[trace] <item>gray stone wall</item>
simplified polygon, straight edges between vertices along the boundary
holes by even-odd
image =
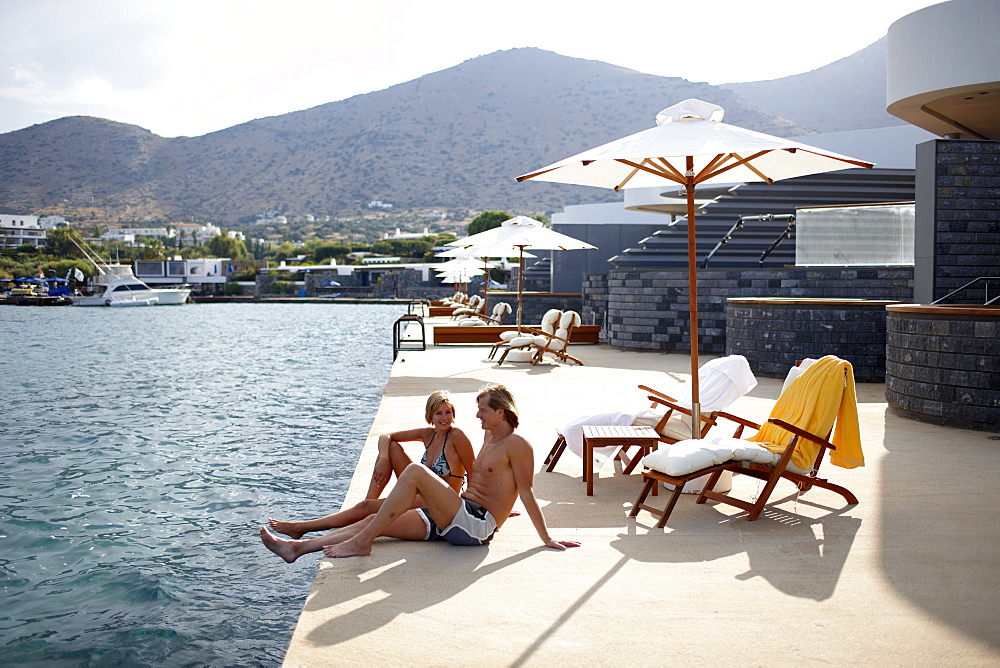
[[[995,315],[928,314],[890,311],[887,321],[886,397],[890,406],[907,416],[952,426],[1000,432],[1000,309]]]
[[[859,298],[909,302],[912,298],[913,269],[907,267],[837,268],[789,268],[778,269],[717,270],[707,269],[698,271],[699,311],[699,350],[724,355],[726,347],[726,300],[731,297]],[[622,349],[688,352],[690,348],[688,333],[688,287],[686,270],[633,270],[617,269],[608,273],[605,298],[600,280],[591,279],[585,286],[583,301],[591,310],[596,321],[605,323],[604,335],[609,344]],[[605,314],[597,312],[606,298]]]
[[[583,305],[582,296],[578,294],[531,293],[525,292],[522,297],[522,323],[536,325],[540,323],[545,312],[551,309],[566,310],[573,310],[580,314],[584,324],[591,324],[583,318],[582,309]],[[505,322],[516,323],[517,293],[509,291],[503,292],[491,292],[489,299],[489,309],[501,301],[509,303],[512,309],[511,315],[505,318]]]
[[[305,285],[306,295],[310,297],[322,296],[337,293],[343,297],[375,299],[383,298],[418,299],[432,299],[454,295],[454,288],[450,285],[441,285],[436,281],[421,281],[421,272],[408,269],[384,274],[379,280],[363,287],[355,274],[339,275],[335,272],[311,272],[305,275]],[[340,283],[339,287],[323,287],[323,283],[331,280]],[[473,289],[469,294],[475,294],[477,290]]]
[[[602,326],[602,339],[604,335],[604,318],[607,312],[608,296],[608,279],[607,274],[592,274],[583,274],[582,284],[583,288],[581,316],[584,324],[594,324]]]
[[[730,301],[727,305],[726,355],[740,354],[746,357],[754,373],[763,377],[783,378],[797,360],[835,355],[852,363],[855,381],[884,383],[886,363],[886,301],[851,301],[825,300],[810,303],[806,301],[778,302],[750,301]]]
[[[991,141],[938,139],[917,146],[917,179],[915,260],[916,280],[915,301],[928,304],[978,277],[1000,276],[1000,142]],[[951,303],[984,304],[985,288],[981,284],[947,301]],[[995,280],[990,287],[992,296],[997,294],[998,284]]]

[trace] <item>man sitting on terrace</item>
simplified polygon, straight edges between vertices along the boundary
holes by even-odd
[[[503,385],[488,385],[477,395],[478,417],[485,432],[484,443],[474,464],[468,474],[466,491],[460,495],[424,465],[414,463],[406,467],[377,513],[319,538],[308,540],[284,540],[276,537],[262,527],[260,533],[264,545],[290,563],[305,554],[322,550],[327,557],[345,557],[369,555],[374,538],[385,536],[409,540],[446,540],[453,545],[482,545],[488,543],[509,515],[515,501],[519,496],[539,536],[547,547],[561,550],[581,545],[575,541],[556,541],[549,535],[542,512],[533,493],[534,458],[532,446],[522,437],[514,432],[519,422],[513,397]],[[424,500],[426,507],[411,510],[413,500],[419,494]]]

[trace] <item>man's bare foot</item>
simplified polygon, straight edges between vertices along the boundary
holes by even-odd
[[[288,563],[293,563],[300,556],[295,549],[293,544],[289,541],[277,538],[267,531],[266,527],[261,527],[260,532],[260,536],[263,543],[267,548],[279,556]]]
[[[271,518],[268,521],[270,526],[273,531],[286,535],[293,539],[297,540],[301,538],[306,532],[296,530],[296,523],[293,522],[281,521]]]
[[[331,558],[339,558],[370,555],[371,551],[371,545],[365,546],[358,546],[353,539],[338,544],[324,546],[323,551],[325,556]]]

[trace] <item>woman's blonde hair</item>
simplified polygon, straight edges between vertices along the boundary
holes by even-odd
[[[428,397],[425,408],[425,421],[430,425],[433,421],[433,416],[442,404],[447,404],[451,409],[454,417],[456,412],[454,404],[450,398],[450,393],[446,390],[436,390]]]
[[[504,386],[500,384],[491,384],[483,387],[477,396],[477,402],[484,397],[488,397],[488,406],[494,410],[503,410],[504,418],[507,423],[513,428],[517,428],[519,421],[515,402],[513,397],[509,390]]]

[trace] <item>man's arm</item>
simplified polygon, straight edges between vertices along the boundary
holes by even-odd
[[[467,475],[471,473],[474,465],[475,457],[470,439],[466,436],[464,432],[457,428],[454,430],[455,434],[454,446],[464,467]]]
[[[532,446],[520,436],[518,441],[512,444],[508,451],[508,455],[518,493],[528,515],[545,546],[560,550],[564,550],[569,547],[578,547],[581,543],[574,541],[555,541],[549,534],[543,515],[533,491],[533,478],[534,470]]]

